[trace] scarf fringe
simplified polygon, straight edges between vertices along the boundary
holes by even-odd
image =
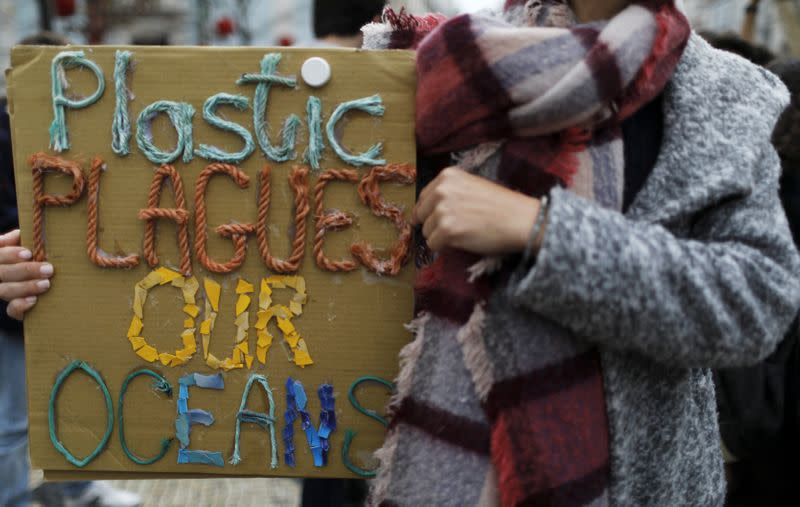
[[[420,16],[416,16],[406,12],[405,7],[402,7],[399,12],[387,6],[382,13],[382,22],[388,23],[392,30],[398,33],[405,33],[414,34],[421,31],[428,31],[437,26],[442,18],[442,15],[431,14]]]
[[[499,271],[502,267],[503,261],[503,257],[499,256],[493,256],[491,257],[486,257],[480,260],[468,268],[468,279],[469,283],[474,283],[479,278]]]
[[[474,173],[478,173],[483,165],[502,148],[504,141],[491,141],[482,143],[476,147],[461,151],[453,154],[453,160],[456,165],[469,172]]]
[[[486,313],[483,304],[477,304],[474,309],[469,319],[459,330],[456,335],[456,339],[460,344],[464,358],[465,365],[470,372],[476,392],[481,402],[485,402],[488,398],[493,383],[495,379],[494,366],[488,355],[483,338],[484,334],[484,326],[486,319]]]
[[[370,490],[365,505],[372,506],[378,506],[387,496],[388,490],[391,483],[391,465],[395,453],[399,443],[399,431],[395,428],[388,433],[381,448],[375,451],[373,455],[380,463],[375,479],[371,480]]]
[[[431,318],[430,313],[424,312],[405,326],[407,330],[415,335],[415,339],[403,347],[399,353],[399,360],[400,370],[395,381],[396,390],[391,397],[388,405],[390,414],[394,409],[398,407],[407,394],[411,392],[412,387],[413,371],[417,360],[420,356],[424,345],[426,327]]]
[[[388,411],[390,415],[399,407],[401,402],[411,391],[415,364],[421,354],[425,339],[425,329],[432,316],[428,313],[421,313],[419,316],[406,325],[406,329],[415,335],[415,339],[403,347],[399,353],[400,370],[395,381],[396,389],[389,400]],[[391,480],[391,466],[399,440],[399,431],[396,427],[389,430],[382,446],[372,454],[380,462],[375,479],[371,483],[370,492],[367,501],[367,505],[378,505],[386,496]]]

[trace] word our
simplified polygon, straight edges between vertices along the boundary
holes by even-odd
[[[184,276],[163,266],[150,273],[134,286],[133,313],[127,336],[134,351],[140,358],[151,363],[159,361],[165,366],[175,367],[187,364],[197,350],[196,336],[198,329],[195,319],[201,315],[196,296],[200,285],[196,278]],[[268,324],[274,320],[283,337],[289,360],[301,368],[313,364],[306,342],[296,329],[291,319],[303,313],[303,306],[307,300],[305,277],[273,275],[262,279],[260,284],[256,328],[258,337],[255,356],[261,364],[266,364],[267,353],[273,342],[273,336],[268,329]],[[208,351],[219,309],[221,286],[211,278],[203,278],[205,312],[199,327],[205,364],[214,369],[228,370],[253,367],[254,357],[250,352],[248,337],[250,308],[255,287],[244,279],[239,279],[236,288],[235,323],[237,330],[231,355],[221,360]],[[144,305],[150,290],[157,286],[168,284],[181,291],[183,298],[184,330],[181,334],[182,348],[172,353],[160,352],[144,338]],[[273,289],[292,289],[294,293],[288,305],[272,304]]]

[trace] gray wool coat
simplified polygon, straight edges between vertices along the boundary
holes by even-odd
[[[610,433],[611,478],[609,503],[614,506],[723,505],[725,484],[711,368],[749,365],[762,360],[776,347],[800,305],[800,264],[778,196],[779,160],[769,140],[774,123],[788,101],[788,92],[775,76],[734,55],[714,49],[694,34],[664,95],[664,138],[656,166],[625,215],[602,208],[563,189],[552,190],[546,235],[535,265],[510,286],[506,294],[492,303],[490,326],[508,326],[523,337],[529,308],[600,346]]]

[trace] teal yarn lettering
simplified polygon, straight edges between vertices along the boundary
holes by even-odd
[[[233,153],[226,152],[216,147],[201,143],[195,154],[203,158],[233,164],[238,164],[252,154],[255,149],[255,143],[249,131],[237,123],[221,119],[216,113],[217,106],[224,104],[230,105],[241,111],[247,110],[249,103],[248,97],[224,93],[220,93],[206,99],[203,109],[203,118],[211,125],[223,130],[232,132],[243,138],[245,145],[239,152]]]
[[[69,149],[70,145],[65,115],[65,108],[78,109],[84,108],[93,104],[103,95],[105,88],[105,83],[103,71],[97,64],[90,60],[86,59],[84,51],[62,51],[55,56],[51,65],[51,93],[54,118],[49,129],[50,147],[59,153]],[[78,99],[71,99],[64,96],[64,91],[70,87],[66,77],[66,68],[85,67],[92,71],[97,78],[98,86],[94,93],[86,97]]]
[[[123,382],[119,396],[118,409],[118,430],[121,447],[126,456],[132,461],[140,465],[150,465],[162,459],[167,452],[174,438],[164,438],[161,442],[161,448],[158,454],[152,458],[146,459],[140,458],[130,451],[125,440],[123,414],[124,397],[127,391],[129,383],[138,376],[142,375],[146,375],[154,378],[153,387],[155,390],[163,393],[170,397],[172,396],[172,386],[164,377],[148,369],[140,369],[127,376]]]
[[[389,424],[387,420],[376,412],[372,410],[367,409],[362,406],[355,395],[355,390],[361,383],[368,382],[374,382],[383,385],[391,391],[395,391],[395,385],[391,382],[382,378],[374,376],[362,376],[353,382],[348,392],[348,398],[353,407],[360,413],[377,421],[386,427]]]
[[[307,119],[309,131],[309,142],[305,158],[314,170],[320,170],[320,162],[321,154],[324,148],[321,126],[322,122],[321,115],[321,103],[320,99],[314,96],[309,96],[307,103]]]
[[[131,128],[128,110],[128,103],[132,96],[126,84],[128,71],[132,54],[131,51],[117,50],[115,54],[114,81],[116,99],[116,103],[112,123],[112,151],[119,156],[127,156],[130,152],[129,146],[131,135]]]
[[[295,158],[294,152],[297,130],[301,122],[300,118],[294,114],[289,115],[286,119],[282,130],[283,142],[280,147],[276,147],[271,144],[267,131],[266,112],[270,89],[273,84],[294,88],[298,85],[296,78],[276,75],[277,66],[282,57],[281,53],[269,53],[262,58],[261,65],[261,74],[244,74],[236,81],[236,85],[251,84],[257,84],[254,96],[254,127],[259,145],[267,158],[277,162],[284,162]]]
[[[272,391],[265,376],[257,374],[253,374],[249,378],[245,388],[239,410],[237,414],[235,430],[234,452],[232,457],[229,462],[233,465],[237,465],[241,462],[240,453],[240,429],[242,423],[251,423],[259,425],[263,429],[268,430],[270,435],[271,451],[271,459],[270,466],[273,470],[278,467],[277,443],[275,429],[275,405]],[[248,396],[255,381],[262,386],[268,398],[269,415],[255,412],[245,409],[248,398]]]
[[[156,101],[144,108],[140,113],[137,120],[137,132],[136,137],[139,148],[148,160],[159,165],[173,162],[181,156],[183,162],[188,163],[193,159],[192,122],[195,110],[190,104],[167,101]],[[165,152],[154,146],[151,128],[151,122],[158,113],[166,113],[176,130],[178,138],[174,151],[170,153]]]
[[[342,448],[342,460],[345,467],[358,476],[366,478],[373,478],[377,476],[377,471],[367,470],[356,465],[350,461],[349,454],[350,448],[352,441],[357,434],[354,430],[347,428],[345,432],[344,440]]]
[[[209,426],[215,422],[212,414],[202,409],[188,409],[189,389],[192,385],[202,389],[213,389],[220,390],[224,389],[224,381],[222,375],[218,373],[214,375],[205,375],[196,373],[180,376],[179,383],[179,393],[177,403],[178,417],[175,422],[176,436],[179,441],[177,464],[203,464],[220,467],[224,467],[224,460],[221,452],[189,449],[191,426],[198,424]]]
[[[51,391],[48,409],[48,422],[50,439],[57,451],[64,455],[68,462],[77,467],[82,468],[92,461],[104,448],[108,442],[113,428],[114,420],[111,396],[105,383],[97,371],[83,361],[76,360],[72,362],[59,374]],[[56,434],[55,413],[55,402],[63,382],[76,370],[82,370],[97,382],[103,394],[106,405],[107,415],[107,425],[105,433],[98,445],[89,455],[82,459],[77,458],[61,443]]]
[[[385,109],[382,103],[382,98],[378,95],[374,95],[339,104],[331,116],[326,126],[326,132],[329,144],[340,158],[345,162],[351,165],[359,167],[363,165],[382,165],[387,162],[383,159],[375,158],[380,155],[382,150],[382,143],[377,143],[369,148],[366,152],[355,155],[350,153],[342,147],[336,135],[336,126],[345,113],[352,110],[360,110],[374,116],[383,116]]]
[[[348,395],[351,404],[358,412],[379,422],[384,426],[388,426],[389,422],[383,417],[374,411],[364,408],[355,396],[355,390],[362,382],[376,382],[386,387],[391,391],[395,391],[395,385],[387,380],[373,376],[363,376],[353,382],[349,390]],[[366,470],[352,463],[349,458],[349,452],[351,444],[357,433],[351,429],[346,429],[342,450],[342,457],[344,465],[353,473],[362,477],[368,478],[372,478],[376,476],[376,471]]]

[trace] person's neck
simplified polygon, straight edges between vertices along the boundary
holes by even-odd
[[[343,47],[360,48],[363,41],[363,37],[362,33],[357,35],[348,36],[334,35],[330,35],[320,38],[319,40],[327,44]]]
[[[571,0],[572,7],[579,21],[584,23],[593,21],[606,20],[611,18],[628,6],[631,0]]]

